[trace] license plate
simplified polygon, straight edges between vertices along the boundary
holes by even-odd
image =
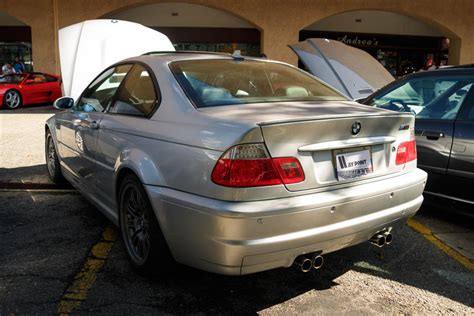
[[[372,163],[370,150],[368,148],[367,150],[355,151],[338,154],[336,154],[336,166],[337,176],[338,180],[344,180],[351,179],[369,174],[373,172],[373,168]]]

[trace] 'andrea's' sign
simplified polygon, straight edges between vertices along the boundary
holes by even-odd
[[[348,35],[347,34],[342,37],[338,37],[337,40],[345,44],[349,45],[353,45],[372,46],[378,46],[379,43],[377,39],[376,38],[370,39],[360,39],[359,36],[356,36],[352,38],[348,37]]]

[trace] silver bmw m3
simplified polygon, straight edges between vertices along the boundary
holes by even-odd
[[[392,242],[392,224],[414,215],[422,203],[426,173],[417,169],[413,116],[365,106],[349,101],[340,93],[305,72],[286,64],[269,60],[218,54],[169,52],[150,54],[124,60],[107,68],[89,84],[76,100],[66,97],[56,100],[55,107],[65,110],[48,119],[45,128],[47,170],[54,182],[67,180],[119,227],[129,259],[134,267],[142,271],[159,270],[176,262],[220,274],[241,275],[297,264],[304,271],[322,267],[324,254],[369,240],[379,246]]]

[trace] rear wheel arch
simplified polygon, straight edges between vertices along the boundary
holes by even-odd
[[[50,134],[56,146],[58,146],[58,138],[57,140],[56,130],[55,130],[49,126],[51,125],[47,123],[45,123],[44,128],[45,134],[44,134],[46,139],[48,133]]]
[[[46,123],[44,126],[45,136],[49,133],[52,135],[53,134],[49,125]]]
[[[115,184],[115,195],[117,203],[118,206],[119,200],[120,188],[123,181],[126,176],[130,174],[135,176],[139,179],[140,179],[137,174],[137,173],[132,170],[132,169],[128,167],[124,167],[120,169],[117,174]]]
[[[123,167],[118,171],[115,183],[116,187],[115,190],[118,210],[119,224],[119,228],[130,259],[133,265],[138,271],[147,273],[152,272],[157,267],[161,267],[166,271],[170,269],[175,263],[167,242],[161,229],[161,223],[157,217],[150,199],[142,181],[135,171],[128,167]],[[153,219],[148,222],[147,226],[150,232],[150,236],[151,249],[145,262],[139,264],[133,259],[131,254],[129,237],[127,232],[131,226],[129,226],[128,222],[124,217],[128,216],[128,211],[125,210],[122,202],[127,201],[128,194],[131,184],[137,188],[141,186],[138,190],[142,192],[142,197],[148,201],[141,205],[147,205],[144,209]]]

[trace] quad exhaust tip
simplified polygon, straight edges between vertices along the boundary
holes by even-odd
[[[389,229],[384,229],[384,230],[377,233],[369,239],[369,242],[379,247],[383,247],[385,245],[391,244],[393,240],[393,236],[390,231],[391,231],[391,228],[387,228]]]
[[[315,255],[317,256],[314,256],[312,261],[312,265],[314,269],[319,269],[323,266],[324,262],[324,258],[320,255]]]
[[[310,271],[314,268],[315,269],[319,269],[323,266],[324,262],[324,260],[322,256],[317,254],[314,254],[310,256],[304,255],[299,256],[295,259],[294,264],[298,267],[299,267],[302,272],[306,273]]]
[[[310,271],[312,269],[313,265],[312,261],[310,259],[303,255],[302,255],[300,256],[299,256],[295,259],[294,264],[300,267],[301,271],[305,273]]]
[[[385,236],[382,234],[377,234],[372,237],[371,237],[369,241],[370,243],[379,247],[383,247],[385,245],[386,241]]]
[[[393,240],[393,235],[389,232],[385,232],[384,235],[385,239],[385,243],[386,245],[390,244]]]

